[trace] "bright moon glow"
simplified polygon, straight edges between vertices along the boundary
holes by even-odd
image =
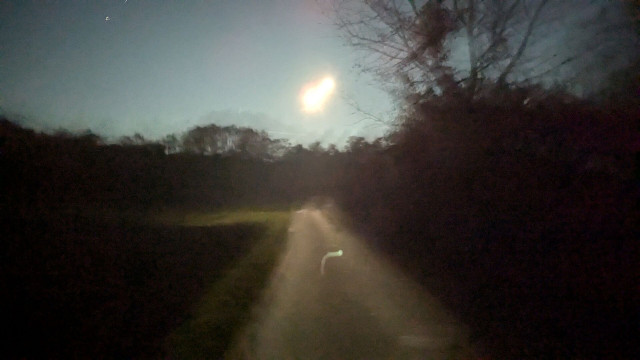
[[[302,103],[302,110],[307,113],[315,113],[321,111],[334,91],[336,85],[334,79],[331,77],[326,77],[319,81],[306,84],[302,89],[300,99]]]

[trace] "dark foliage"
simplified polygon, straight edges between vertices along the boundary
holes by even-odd
[[[280,204],[286,204],[306,198],[324,190],[327,184],[335,179],[326,176],[331,156],[318,151],[312,152],[302,147],[292,147],[280,162],[253,155],[251,141],[246,142],[246,150],[221,154],[206,155],[192,152],[165,154],[165,146],[154,143],[130,145],[102,145],[95,135],[77,137],[66,134],[46,135],[22,128],[5,119],[0,124],[0,160],[6,172],[1,181],[8,191],[3,193],[3,202],[11,212],[29,216],[35,213],[43,214],[63,208],[131,209],[135,211],[167,206],[210,208]],[[259,134],[249,129],[242,129],[244,135]]]
[[[500,358],[617,358],[632,357],[637,331],[637,260],[640,254],[637,241],[640,236],[638,156],[639,146],[638,109],[633,107],[601,106],[558,95],[534,96],[537,92],[519,90],[503,93],[501,97],[470,102],[452,97],[437,97],[415,105],[398,130],[391,136],[392,146],[380,150],[372,146],[350,159],[353,165],[341,198],[343,204],[384,250],[442,296],[473,327],[478,338]]]

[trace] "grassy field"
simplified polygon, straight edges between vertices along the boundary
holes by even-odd
[[[264,231],[251,250],[224,273],[224,275],[208,286],[203,296],[193,309],[190,318],[168,337],[165,350],[172,358],[187,359],[220,358],[228,350],[236,335],[250,319],[251,309],[259,297],[282,251],[289,221],[290,213],[286,211],[264,211],[246,210],[214,213],[198,213],[185,215],[181,223],[185,226],[223,226],[235,224],[259,224],[264,227]]]
[[[0,279],[0,299],[5,306],[4,327],[8,346],[3,350],[3,358],[14,359],[130,358],[143,359],[163,358],[168,352],[178,358],[189,358],[190,354],[206,353],[208,358],[221,354],[237,329],[243,325],[252,302],[260,293],[261,287],[284,242],[290,211],[228,211],[215,213],[171,211],[149,217],[114,218],[113,214],[97,211],[59,211],[55,210],[31,216],[7,219],[0,250],[3,257]],[[218,335],[213,339],[205,339],[213,333]]]

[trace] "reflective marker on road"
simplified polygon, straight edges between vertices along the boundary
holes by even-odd
[[[324,270],[326,259],[330,257],[339,257],[343,255],[343,251],[341,250],[340,250],[333,252],[329,252],[325,255],[323,257],[321,261],[321,275],[324,275]]]

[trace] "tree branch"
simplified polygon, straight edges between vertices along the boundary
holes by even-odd
[[[529,39],[533,31],[536,22],[543,8],[549,0],[542,0],[539,5],[536,9],[534,14],[527,28],[526,32],[520,45],[517,51],[514,55],[510,60],[507,66],[498,78],[498,84],[503,85],[506,81],[506,77],[512,70],[521,57],[525,50]]]

